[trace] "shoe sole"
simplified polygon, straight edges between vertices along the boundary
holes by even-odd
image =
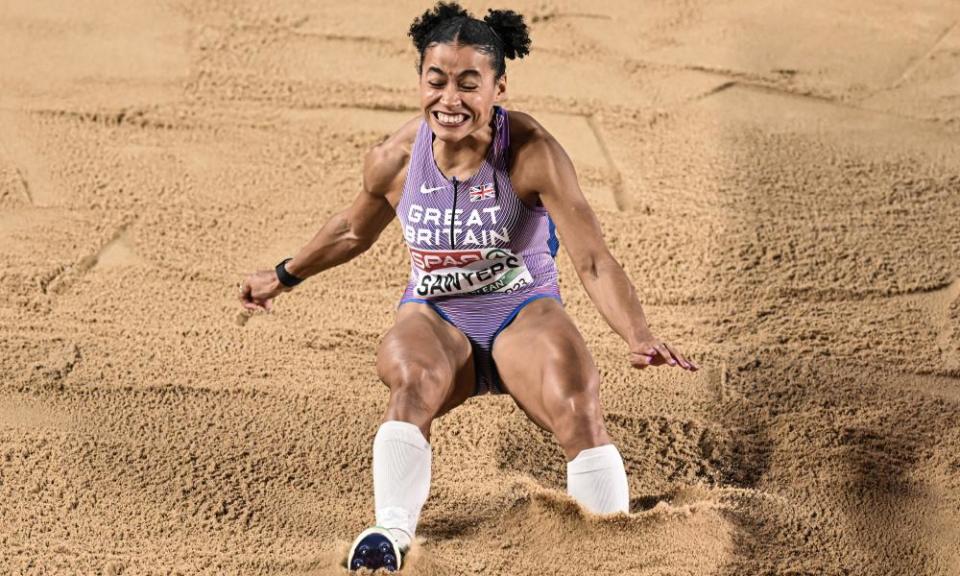
[[[402,564],[402,553],[391,536],[388,529],[380,527],[372,527],[361,533],[356,539],[349,552],[347,566],[351,572],[363,568],[374,570],[383,568],[390,572],[398,571]]]

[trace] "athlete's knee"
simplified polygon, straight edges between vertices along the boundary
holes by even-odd
[[[552,395],[561,397],[576,396],[590,397],[599,395],[600,381],[600,375],[593,361],[582,340],[571,338],[557,338],[545,344],[545,365],[543,371],[544,387],[555,391]]]
[[[610,443],[611,441],[603,423],[602,416],[598,415],[585,418],[579,418],[559,419],[554,429],[554,437],[569,459],[573,458],[582,450]]]
[[[565,448],[576,446],[589,447],[599,445],[609,441],[603,421],[599,392],[600,376],[595,372],[588,372],[580,376],[580,381],[575,385],[566,385],[557,389],[545,383],[549,387],[545,398],[545,408],[550,421],[551,429],[560,445]]]
[[[429,367],[419,362],[397,362],[389,373],[381,373],[380,377],[390,389],[390,405],[402,411],[411,411],[432,417],[439,413],[451,391],[454,377],[452,371],[441,363]]]
[[[555,394],[545,402],[545,407],[556,434],[557,429],[586,428],[602,427],[602,413],[598,394],[591,386],[591,389],[570,394]]]

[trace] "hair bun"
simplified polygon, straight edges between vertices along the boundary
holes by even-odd
[[[522,58],[530,52],[530,43],[529,30],[523,19],[522,15],[511,10],[496,10],[490,9],[484,20],[502,40],[504,48],[504,56],[509,59]]]
[[[456,2],[441,2],[436,4],[432,10],[427,10],[419,17],[414,19],[410,27],[408,34],[412,39],[418,51],[422,51],[430,32],[440,23],[450,19],[459,18],[470,18],[470,14]]]

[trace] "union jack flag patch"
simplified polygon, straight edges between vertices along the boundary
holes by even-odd
[[[487,199],[493,199],[495,196],[495,191],[493,183],[487,183],[482,185],[469,188],[469,198],[470,202],[474,202]]]

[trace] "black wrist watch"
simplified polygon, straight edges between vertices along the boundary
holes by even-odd
[[[285,263],[293,259],[289,257],[278,263],[275,269],[278,280],[281,284],[287,287],[294,287],[301,283],[304,280],[291,274],[284,268]]]

